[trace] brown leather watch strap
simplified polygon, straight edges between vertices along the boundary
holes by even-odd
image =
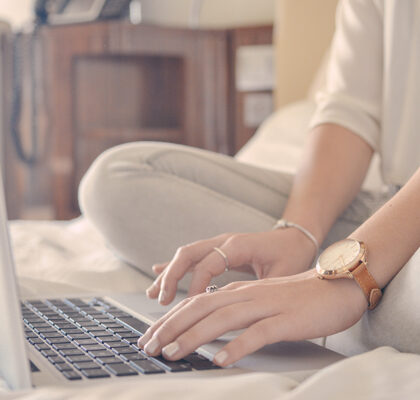
[[[368,309],[371,310],[375,308],[382,296],[382,292],[377,283],[373,277],[369,272],[364,261],[359,266],[352,271],[352,275],[359,285],[365,294],[368,302]]]

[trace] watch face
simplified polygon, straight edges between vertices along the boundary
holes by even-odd
[[[326,274],[333,274],[348,270],[358,258],[361,248],[361,244],[356,240],[346,239],[335,243],[326,249],[320,256],[317,265],[317,271]]]

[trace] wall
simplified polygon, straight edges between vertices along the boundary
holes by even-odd
[[[274,19],[274,6],[275,0],[204,0],[202,6],[200,24],[203,27],[218,27],[266,24],[272,23]],[[166,24],[178,26],[187,26],[191,7],[193,0],[142,0],[142,8],[145,21],[153,22],[158,21]]]
[[[274,18],[274,6],[275,0],[205,0],[203,3],[200,21],[200,25],[204,27],[218,27],[248,25],[254,25],[272,23]],[[167,24],[177,26],[188,26],[191,5],[193,0],[142,0],[142,10],[144,19],[146,22]],[[23,23],[31,20],[32,16],[32,7],[35,0],[0,0],[0,19],[6,19],[10,21],[15,28],[21,27]]]
[[[0,0],[0,20],[7,20],[16,28],[21,27],[25,23],[32,19],[32,7],[34,0]]]

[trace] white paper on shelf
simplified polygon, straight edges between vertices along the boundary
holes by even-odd
[[[236,56],[236,89],[239,91],[253,91],[272,90],[275,85],[274,60],[274,49],[272,45],[251,45],[247,46],[242,46],[237,49]]]

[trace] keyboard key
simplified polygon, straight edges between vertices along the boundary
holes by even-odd
[[[95,324],[91,326],[85,326],[85,325],[81,328],[85,331],[92,332],[90,333],[95,333],[99,331],[106,332],[102,326]]]
[[[120,338],[116,336],[98,336],[97,339],[103,342],[111,343],[112,342],[121,342],[121,338]]]
[[[54,366],[60,371],[73,371],[73,369],[70,364],[66,363],[56,363]]]
[[[107,357],[98,357],[95,359],[96,361],[102,363],[100,364],[104,364],[109,365],[107,364],[121,363],[122,361],[121,359],[116,357],[117,356],[111,356]]]
[[[75,306],[80,307],[87,307],[88,305],[87,303],[82,300],[78,298],[69,298],[64,300],[67,302],[69,302]]]
[[[73,327],[67,328],[61,328],[61,331],[65,333],[66,334],[72,335],[73,334],[84,334],[84,331],[78,328],[74,325],[71,326]]]
[[[48,299],[47,301],[58,308],[63,307],[67,307],[67,305],[63,300],[59,299]]]
[[[44,333],[40,332],[40,336],[46,338],[59,338],[63,337],[62,333],[55,331],[56,332],[52,332]]]
[[[42,333],[56,333],[57,331],[56,329],[50,326],[47,327],[39,329],[39,332]]]
[[[73,356],[81,355],[85,354],[81,351],[76,349],[65,349],[63,350],[59,350],[59,353],[64,356]]]
[[[88,320],[86,321],[79,324],[79,325],[82,329],[88,327],[100,327],[98,328],[103,329],[103,327],[98,324],[98,323],[93,320]]]
[[[123,323],[123,324],[128,326],[133,329],[142,334],[144,334],[149,327],[149,325],[142,321],[133,317],[119,317],[116,321]]]
[[[126,376],[135,375],[139,374],[132,368],[126,364],[122,363],[114,363],[116,364],[111,364],[106,366],[106,369],[112,373],[113,375],[120,376]]]
[[[80,362],[74,363],[73,366],[78,369],[81,370],[96,369],[101,367],[98,364],[91,360],[92,361]]]
[[[98,369],[93,369],[81,370],[81,371],[88,379],[103,378],[110,377],[110,374],[103,370],[104,369],[96,368]]]
[[[35,338],[29,338],[28,342],[32,344],[32,345],[44,343],[43,340],[37,337]]]
[[[135,352],[137,353],[128,354],[124,354],[124,358],[128,360],[144,360],[148,358],[140,352]]]
[[[56,364],[65,363],[65,360],[61,357],[57,355],[52,356],[48,357],[48,359],[52,364]]]
[[[102,325],[111,324],[115,324],[115,322],[114,320],[107,317],[100,316],[95,316],[94,320],[102,324]]]
[[[109,345],[110,348],[114,350],[115,349],[123,348],[127,348],[128,347],[126,342],[119,341],[121,342],[113,342],[109,343],[110,347]],[[105,346],[107,346],[108,348],[108,345],[107,342],[104,342]]]
[[[63,337],[58,337],[56,338],[49,338],[49,343],[54,345],[55,344],[70,344],[70,342],[67,338]]]
[[[95,345],[99,343],[96,340],[92,339],[78,339],[74,341],[74,342],[80,346],[87,345]]]
[[[116,334],[117,336],[122,338],[123,339],[136,339],[136,342],[140,337],[140,335],[136,333],[130,331],[129,333],[125,332],[117,332]]]
[[[85,355],[70,355],[65,358],[71,363],[89,362],[91,362],[92,360],[89,356]]]
[[[114,318],[127,317],[131,317],[131,315],[123,311],[122,311],[115,307],[110,307],[112,308],[108,309],[108,313],[107,314]]]
[[[40,300],[30,300],[32,301],[28,301],[27,304],[32,306],[36,308],[37,306],[41,306],[42,307],[47,305]]]
[[[112,333],[108,331],[103,329],[103,327],[102,326],[102,330],[98,330],[92,331],[95,337],[106,337],[113,336],[113,333]]]
[[[154,362],[161,367],[166,369],[171,372],[182,372],[191,371],[192,367],[190,363],[181,360],[179,361],[170,361],[160,356],[157,357],[150,358],[150,360]]]
[[[120,330],[125,330],[129,332],[131,332],[127,327],[123,326],[119,323],[115,322],[108,323],[102,322],[102,325],[106,327],[114,332],[116,332]]]
[[[94,351],[89,351],[89,355],[90,355],[93,357],[107,357],[114,356],[114,355],[111,351],[107,350],[92,350]]]
[[[134,354],[139,352],[133,348],[129,346],[125,346],[127,347],[122,347],[114,349],[112,350],[118,354],[124,355],[127,354]]]
[[[161,368],[152,362],[148,360],[134,360],[130,361],[130,363],[131,367],[132,366],[143,374],[147,374],[164,373],[165,371]]]
[[[40,343],[42,344],[35,344],[35,348],[39,351],[43,351],[50,350],[51,348],[50,346],[45,343]]]
[[[46,322],[44,321],[40,322],[34,321],[36,322],[29,322],[30,326],[36,330],[37,332],[43,328],[47,328],[51,326]]]
[[[85,326],[90,323],[92,323],[92,320],[89,319],[84,317],[80,317],[76,316],[77,317],[73,317],[69,318],[69,320],[75,323],[78,327]]]
[[[205,370],[216,369],[221,368],[214,364],[209,360],[203,356],[197,353],[193,353],[183,358],[185,359],[184,360],[191,364],[194,369],[199,370]]]
[[[56,323],[65,323],[66,321],[66,319],[61,316],[51,316],[47,319],[51,322]]]
[[[77,348],[74,344],[67,341],[68,342],[62,343],[58,343],[54,345],[54,347],[60,350],[65,350],[72,349],[76,350]]]
[[[80,375],[76,372],[72,370],[68,371],[62,371],[62,374],[69,380],[78,380],[82,379]]]
[[[47,350],[42,350],[41,353],[44,357],[49,357],[56,356],[56,355],[55,351],[49,349]]]
[[[89,344],[85,345],[82,345],[81,348],[86,351],[88,352],[94,350],[107,350],[105,349],[107,348],[100,344]]]
[[[133,345],[137,345],[138,340],[139,338],[138,334],[136,337],[130,338],[123,338],[124,341],[133,346]],[[136,346],[137,350],[139,348]]]
[[[55,326],[64,331],[67,331],[69,329],[78,329],[74,324],[67,322],[63,322],[65,323],[55,323]]]
[[[70,333],[72,334],[67,334],[67,337],[73,340],[88,339],[90,339],[90,336],[85,333]]]

